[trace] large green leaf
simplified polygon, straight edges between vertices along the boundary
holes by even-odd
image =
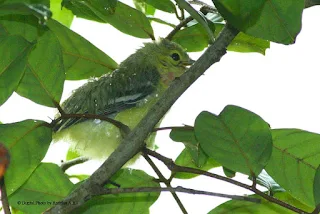
[[[194,128],[196,137],[206,154],[226,167],[234,171],[250,175],[258,175],[268,162],[272,151],[272,139],[269,126],[261,117],[245,109],[235,106],[230,105],[225,107],[221,113],[217,116],[205,111],[199,114],[196,119]]]
[[[109,195],[95,197],[89,201],[80,208],[73,213],[89,213],[87,214],[96,213],[102,214],[117,213],[125,213],[136,214],[149,213],[149,207],[156,201],[160,194],[161,193],[125,193],[127,194]],[[153,177],[147,175],[144,171],[131,169],[121,169],[110,179],[114,182],[121,185],[121,188],[142,187],[160,187],[159,183],[155,182]],[[108,188],[117,188],[111,185],[107,185]]]
[[[26,40],[20,36],[0,36],[0,59],[1,57],[0,64],[0,105],[2,105],[11,95],[16,89],[24,73],[24,70],[26,66],[27,59],[28,53],[32,45]]]
[[[52,18],[58,21],[68,27],[70,27],[73,20],[74,16],[72,12],[61,5],[62,0],[51,0],[50,3],[50,10],[51,10],[53,14]]]
[[[26,68],[25,74],[18,87],[17,92],[20,95],[25,97],[39,104],[48,106],[55,107],[55,103],[59,103],[62,94],[65,77],[63,62],[62,57],[62,53],[59,41],[54,34],[50,31],[46,31],[39,37],[34,49],[31,52],[28,58],[28,64]]]
[[[64,0],[64,6],[72,11],[76,16],[100,22],[108,23],[122,32],[126,34],[140,38],[154,38],[153,31],[150,23],[145,15],[140,11],[118,1],[117,7],[114,13],[110,13],[110,10],[99,1],[97,0],[92,1],[86,0],[81,1],[75,0]]]
[[[215,0],[213,1],[219,12],[228,22],[241,31],[252,36],[276,42],[284,44],[290,44],[295,42],[295,39],[301,29],[301,24],[302,12],[304,8],[304,0],[285,0],[287,1],[279,0]]]
[[[208,214],[223,214],[227,213],[246,214],[293,214],[293,211],[291,211],[274,203],[268,201],[264,199],[263,199],[256,195],[253,195],[249,197],[259,198],[262,200],[261,203],[254,203],[246,201],[235,200],[231,200],[220,205],[209,212]],[[312,208],[308,207],[297,200],[296,200],[290,196],[287,192],[276,193],[275,197],[292,205],[308,212],[312,212]]]
[[[28,213],[41,213],[50,207],[55,205],[65,197],[67,196],[70,191],[74,186],[70,180],[69,180],[67,175],[63,173],[60,167],[54,164],[50,163],[41,163],[35,170],[25,184],[19,188],[16,192],[9,197],[9,201],[11,206],[21,211]]]
[[[49,20],[47,24],[48,26],[53,32],[57,37],[59,41],[62,48],[63,58],[66,74],[66,79],[72,80],[87,79],[94,76],[97,77],[110,72],[117,68],[117,63],[113,60],[107,55],[82,37],[66,27],[54,20]]]
[[[11,157],[10,164],[5,176],[6,180],[6,186],[8,194],[9,195],[15,191],[25,182],[40,163],[44,157],[47,151],[51,141],[51,135],[52,137],[51,129],[47,127],[45,122],[39,121],[27,120],[21,122],[9,124],[0,124],[0,140],[6,147],[9,151]]]
[[[296,129],[278,129],[272,130],[273,144],[273,148],[272,155],[266,168],[266,170],[270,176],[293,196],[310,206],[315,206],[313,191],[315,174],[320,162],[320,135],[318,134]]]

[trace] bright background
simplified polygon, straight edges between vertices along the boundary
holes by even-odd
[[[320,104],[319,100],[320,84],[320,60],[319,56],[320,44],[320,29],[318,20],[320,20],[320,6],[304,10],[303,18],[303,27],[294,45],[286,46],[272,43],[265,56],[253,53],[245,54],[229,52],[217,63],[209,68],[204,75],[193,84],[174,105],[163,121],[162,126],[178,126],[184,124],[193,125],[194,119],[201,111],[205,110],[218,114],[226,105],[231,104],[240,106],[254,112],[259,115],[270,124],[272,128],[298,128],[314,132],[320,133]],[[119,63],[126,58],[145,43],[151,41],[136,38],[123,34],[107,24],[102,24],[75,18],[71,28],[110,56]],[[13,93],[11,98],[0,108],[0,122],[9,123],[29,119],[39,119],[49,121],[54,117],[56,110],[38,105]],[[176,180],[171,184],[175,186],[179,185],[189,188],[229,194],[251,194],[249,192],[229,184],[200,176],[190,180]],[[190,214],[199,214],[206,213],[219,204],[227,200],[222,198],[185,194],[178,194]],[[161,131],[157,136],[157,144],[160,148],[158,152],[174,160],[183,148],[182,144],[171,141],[168,137],[169,131]],[[151,214],[174,213],[182,213],[169,193],[162,193],[159,199],[151,208]],[[68,145],[60,142],[51,146],[49,151],[44,161],[59,163],[64,160]],[[71,168],[67,173],[91,173],[102,163],[95,161],[90,162]],[[67,98],[73,90],[86,81],[68,81],[65,85],[63,99]],[[172,28],[157,24],[153,24],[156,37],[165,37]],[[150,175],[155,175],[148,165],[142,159],[133,167],[145,169]],[[169,18],[168,14],[157,12],[156,17]],[[170,175],[165,166],[159,164],[165,175]],[[236,179],[246,182],[246,176],[238,175]],[[197,59],[201,53],[190,53],[192,58]],[[211,171],[223,175],[222,169],[215,169]]]

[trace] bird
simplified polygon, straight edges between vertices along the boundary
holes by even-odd
[[[189,66],[196,62],[190,58],[185,49],[176,43],[164,38],[160,38],[159,40],[147,43],[126,59],[115,70],[110,73],[105,74],[98,78],[90,78],[87,83],[75,90],[61,105],[64,114],[89,114],[102,115],[122,123],[133,129],[146,114],[150,108],[158,99],[173,80],[183,74]],[[120,130],[113,124],[104,120],[81,118],[60,118],[53,128],[54,133],[53,138],[54,142],[63,140],[70,144],[70,148],[82,156],[92,159],[104,160],[115,150],[120,143],[123,136]],[[62,115],[57,114],[56,118]]]

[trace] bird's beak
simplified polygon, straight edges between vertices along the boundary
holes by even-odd
[[[191,65],[196,61],[189,58],[189,60],[187,61],[182,62],[183,66],[189,66]]]

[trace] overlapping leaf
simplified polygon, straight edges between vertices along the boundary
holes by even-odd
[[[69,180],[67,175],[63,173],[60,167],[54,164],[50,163],[41,163],[35,170],[30,177],[22,187],[9,197],[9,201],[12,207],[18,210],[22,211],[26,213],[41,213],[50,207],[55,205],[65,197],[67,196],[70,191],[74,186],[70,180]],[[29,202],[29,205],[24,204],[25,202]],[[75,202],[69,202],[72,203],[77,203]]]
[[[160,0],[162,1],[156,0],[144,0],[147,4],[151,5],[155,8],[169,13],[175,13],[175,5],[170,1],[172,0]]]
[[[266,168],[266,170],[271,177],[285,189],[291,193],[294,197],[310,206],[315,206],[313,191],[314,193],[314,181],[317,169],[320,162],[320,135],[318,134],[296,129],[278,129],[276,130],[272,130],[273,144],[273,150],[272,155]]]
[[[98,77],[102,75],[110,72],[117,68],[116,62],[103,52],[79,35],[57,22],[53,20],[49,20],[47,24],[49,27],[57,37],[60,43],[62,49],[63,57],[64,64],[66,73],[66,79],[72,80],[87,79],[94,76]]]
[[[206,171],[207,171],[210,169],[221,166],[221,164],[220,164],[211,158],[210,157],[206,159],[206,160],[201,167],[195,164],[194,160],[189,150],[185,149],[179,154],[180,155],[176,158],[175,162],[178,166],[179,165],[187,167],[196,168]],[[182,172],[178,172],[174,174],[175,179],[176,178],[183,179],[189,179],[198,176],[198,174],[186,173]]]
[[[182,46],[187,49],[188,52],[192,52],[201,51],[208,46],[209,42],[209,38],[206,32],[203,27],[198,24],[193,25],[181,30],[174,35],[173,40],[178,43]],[[266,49],[270,47],[270,42],[265,40],[253,37],[244,33],[240,32],[227,48],[229,51],[244,52],[255,52],[265,54]],[[215,35],[217,36],[224,26],[224,24],[218,23],[213,23],[215,24],[208,22],[214,32],[215,30]]]
[[[149,207],[156,201],[160,194],[158,193],[127,193],[129,194],[108,195],[96,197],[87,202],[85,205],[75,211],[77,213],[98,213],[102,214],[117,213],[127,213],[134,214],[149,213]],[[121,188],[140,187],[161,187],[158,183],[154,182],[154,178],[148,175],[144,172],[139,170],[129,169],[120,169],[111,179],[112,181],[117,183],[121,185]],[[113,186],[108,184],[107,188],[116,188]]]
[[[0,140],[6,147],[9,151],[11,158],[11,163],[6,173],[6,184],[8,195],[12,194],[15,191],[26,181],[40,163],[44,157],[51,141],[51,129],[45,126],[45,123],[40,121],[27,120],[21,122],[9,124],[0,124]]]
[[[196,120],[194,129],[196,137],[206,154],[223,165],[231,170],[244,173],[250,175],[258,175],[267,163],[270,157],[272,149],[272,139],[268,124],[259,116],[249,111],[239,107],[230,105],[225,107],[223,111],[217,116],[208,112],[203,112],[199,114]]]
[[[114,13],[110,13],[110,11],[102,2],[97,0],[93,1],[83,0],[85,1],[70,0],[64,1],[64,6],[72,11],[76,16],[100,22],[108,23],[120,31],[126,34],[140,38],[154,38],[153,31],[151,25],[146,16],[142,12],[127,5],[121,2],[118,2],[117,7]]]
[[[69,10],[64,7],[61,7],[61,4],[62,0],[51,0],[50,3],[50,10],[51,10],[53,14],[52,18],[58,21],[68,27],[70,27],[74,17],[73,13]]]
[[[279,0],[215,0],[213,1],[219,12],[227,21],[241,31],[252,36],[276,42],[284,44],[289,44],[294,43],[296,37],[300,31],[301,25],[302,12],[304,8],[304,0],[285,0],[287,1]]]
[[[261,203],[255,203],[246,201],[232,200],[231,200],[220,205],[209,212],[208,214],[221,214],[230,213],[231,210],[233,212],[231,213],[251,214],[255,213],[276,214],[290,214],[294,213],[292,211],[264,199],[260,198],[262,200]],[[290,196],[287,192],[276,193],[275,197],[290,204],[299,208],[307,211],[312,212],[312,208],[308,207],[297,200],[296,200]],[[259,198],[259,196],[255,195],[253,195],[249,197]]]
[[[39,104],[48,106],[55,107],[55,103],[59,103],[62,94],[65,77],[62,55],[60,44],[58,40],[54,34],[50,31],[46,31],[38,40],[34,48],[31,52],[28,58],[28,63],[26,67],[25,74],[21,81],[17,90],[17,93]]]
[[[11,95],[16,89],[21,79],[24,74],[24,70],[26,66],[27,58],[29,52],[32,45],[26,40],[20,36],[7,36],[0,36],[0,59],[1,57],[0,64],[0,105],[2,105]]]

